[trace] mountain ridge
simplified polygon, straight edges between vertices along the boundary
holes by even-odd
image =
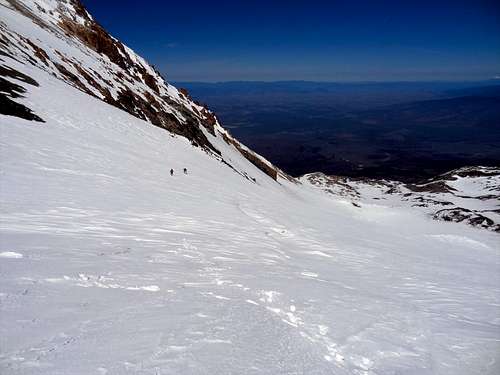
[[[162,128],[189,139],[193,145],[198,146],[220,158],[225,163],[231,165],[221,157],[220,152],[208,138],[208,134],[222,137],[226,142],[239,150],[249,160],[276,181],[278,174],[285,175],[264,158],[254,153],[231,136],[219,123],[213,112],[191,100],[186,91],[181,91],[167,83],[158,71],[130,49],[108,34],[90,15],[79,0],[56,1],[52,0],[42,1],[3,0],[3,6],[11,8],[29,19],[45,31],[43,42],[38,36],[26,37],[9,31],[2,25],[2,43],[8,56],[25,61],[47,71],[76,88],[103,101]],[[61,39],[68,42],[66,46],[60,43]],[[54,41],[53,35],[60,39]]]

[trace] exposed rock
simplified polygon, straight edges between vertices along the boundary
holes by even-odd
[[[244,157],[252,163],[258,168],[269,176],[275,180],[277,180],[278,174],[277,170],[271,166],[270,166],[264,162],[256,155],[253,152],[237,147]]]
[[[21,104],[15,102],[2,93],[0,93],[0,114],[22,118],[27,120],[41,122],[45,121],[31,111],[32,110]]]
[[[476,212],[474,212],[468,209],[458,207],[456,208],[439,210],[434,214],[433,218],[440,220],[458,222],[464,222],[470,225],[492,230],[500,233],[500,225],[494,223],[494,221]]]
[[[88,94],[93,95],[93,93],[82,83],[77,75],[71,72],[63,65],[58,63],[54,63],[60,74],[67,78],[68,81],[72,83],[75,87],[83,91]]]
[[[138,69],[146,85],[152,89],[156,94],[160,94],[160,91],[157,84],[155,77],[154,77],[150,74],[141,66],[136,66]]]
[[[225,134],[223,134],[223,138],[228,144],[232,144],[244,157],[252,163],[258,168],[266,174],[275,180],[277,180],[278,174],[278,170],[274,167],[266,163],[258,156],[251,151],[244,148],[240,143],[236,141],[232,138]]]
[[[183,95],[186,99],[192,100],[192,98],[187,89],[185,88],[179,88],[179,93]]]
[[[309,183],[317,187],[322,189],[328,193],[335,195],[345,196],[355,198],[359,197],[360,193],[353,187],[348,183],[349,179],[347,177],[330,175],[326,175],[320,172],[315,172],[303,176]]]
[[[26,37],[26,41],[33,49],[36,57],[43,63],[48,66],[48,61],[50,61],[50,59],[46,52],[43,49],[36,45],[27,38]]]
[[[455,180],[456,176],[461,177],[482,177],[497,176],[500,172],[498,168],[492,167],[472,166],[464,167],[457,169],[451,171],[441,175],[440,178],[451,180]]]
[[[452,191],[455,190],[442,181],[434,181],[436,182],[432,182],[423,184],[409,184],[405,185],[407,188],[415,192],[419,192],[440,193],[447,193]]]
[[[35,80],[28,76],[12,68],[1,65],[0,66],[0,76],[13,78],[17,80],[19,80],[30,85],[38,87],[39,85]]]
[[[64,15],[59,24],[69,35],[77,37],[86,45],[98,53],[106,56],[114,63],[123,69],[126,69],[134,64],[133,63],[125,50],[124,45],[113,38],[98,24],[92,20],[87,19],[85,26],[65,16]]]
[[[35,114],[34,114],[32,110],[22,104],[15,102],[10,98],[21,98],[26,91],[25,88],[2,77],[8,77],[19,80],[25,83],[28,83],[34,86],[38,86],[38,83],[30,77],[16,70],[2,66],[0,66],[0,91],[0,114],[17,117],[32,121],[43,122],[45,121]]]

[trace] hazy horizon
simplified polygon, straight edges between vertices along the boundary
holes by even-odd
[[[446,80],[442,79],[438,80],[322,80],[324,81],[316,80],[299,79],[271,80],[261,80],[257,79],[253,80],[252,79],[246,80],[217,80],[213,81],[207,80],[185,80],[169,79],[170,82],[175,83],[203,83],[210,84],[233,83],[284,83],[301,82],[305,83],[346,84],[382,84],[389,83],[393,84],[398,83],[409,83],[407,84],[416,83],[485,83],[500,84],[500,78],[493,77],[489,79],[472,79],[468,80],[464,79],[460,80]]]

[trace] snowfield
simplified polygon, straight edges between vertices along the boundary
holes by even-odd
[[[45,124],[0,114],[0,210],[0,374],[159,374],[496,374],[500,373],[500,234],[457,223],[435,222],[424,212],[405,205],[395,206],[389,201],[363,201],[361,208],[352,204],[351,198],[332,195],[305,183],[292,182],[280,177],[275,181],[244,158],[233,146],[204,130],[206,136],[233,168],[190,142],[86,94],[34,66],[3,57],[8,65],[36,80],[40,86],[25,85],[25,98],[16,99],[45,120]]]
[[[0,262],[1,340],[1,374],[89,374],[93,373],[196,374],[262,373],[313,374],[494,374],[499,369],[500,337],[500,275],[498,234],[460,224],[433,221],[416,210],[371,204],[359,207],[310,187],[281,180],[278,184],[235,153],[230,156],[257,178],[255,184],[188,142],[27,67],[18,67],[41,82],[24,100],[47,121],[43,124],[1,116],[1,190],[2,206]],[[172,178],[168,172],[171,167],[177,171]],[[182,167],[188,168],[188,176],[181,173]]]

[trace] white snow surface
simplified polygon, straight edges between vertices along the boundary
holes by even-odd
[[[474,166],[476,167],[463,167],[432,179],[429,183],[415,185],[419,187],[438,183],[444,189],[440,191],[414,191],[401,182],[386,180],[358,179],[336,176],[327,176],[320,172],[312,173],[301,176],[299,180],[305,184],[332,195],[350,200],[359,207],[375,204],[382,202],[385,206],[414,208],[420,210],[431,217],[441,210],[446,209],[458,209],[476,213],[491,219],[493,224],[488,229],[493,230],[500,226],[500,168]],[[467,172],[483,173],[484,175],[463,176]]]
[[[20,100],[47,122],[37,123],[0,115],[0,214],[0,374],[498,374],[500,369],[500,236],[495,233],[458,224],[433,221],[421,211],[380,201],[355,207],[348,198],[327,194],[309,185],[269,178],[218,137],[207,135],[234,167],[256,178],[256,184],[188,142],[73,88],[43,70],[8,59],[10,66],[37,80],[41,87],[25,86],[29,92]],[[172,178],[168,172],[172,167],[176,172]]]
[[[3,252],[0,252],[0,257],[5,258],[19,259],[23,257],[23,255],[19,253],[7,251]]]

